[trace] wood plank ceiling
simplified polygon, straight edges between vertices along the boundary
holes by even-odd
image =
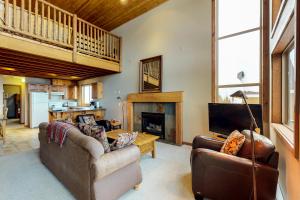
[[[79,17],[96,25],[108,31],[110,31],[119,26],[129,21],[163,3],[168,0],[46,0],[55,5],[72,13],[76,13]]]
[[[47,78],[55,78],[73,80],[81,80],[94,77],[97,77],[114,73],[114,72],[107,70],[80,65],[72,63],[55,60],[33,55],[18,52],[4,49],[0,49],[0,74],[9,75],[30,77]]]

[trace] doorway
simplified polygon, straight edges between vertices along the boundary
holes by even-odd
[[[19,122],[20,124],[21,108],[21,87],[20,85],[16,85],[4,84],[3,86],[5,101],[6,99],[6,106],[8,109],[7,114],[7,118],[10,119],[14,119],[15,122]]]

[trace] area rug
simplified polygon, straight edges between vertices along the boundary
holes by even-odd
[[[157,158],[152,159],[150,155],[145,155],[141,160],[141,164],[143,177],[143,181],[139,190],[131,190],[122,196],[120,200],[150,200],[154,199],[175,200],[186,200],[193,199],[191,188],[191,180],[189,159],[191,148],[188,146],[178,146],[166,144],[158,142],[157,147]],[[26,152],[7,156],[0,156],[0,200],[74,200],[74,198],[69,192],[44,165],[39,161],[38,150],[31,150]]]

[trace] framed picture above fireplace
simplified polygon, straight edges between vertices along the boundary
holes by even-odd
[[[148,92],[161,92],[162,90],[162,57],[161,55],[159,56],[153,57],[141,60],[140,61],[140,91],[141,93]]]

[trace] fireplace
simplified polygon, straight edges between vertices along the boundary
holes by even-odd
[[[142,132],[144,132],[151,133],[151,134],[159,136],[161,139],[165,139],[165,114],[163,113],[158,113],[142,112]]]

